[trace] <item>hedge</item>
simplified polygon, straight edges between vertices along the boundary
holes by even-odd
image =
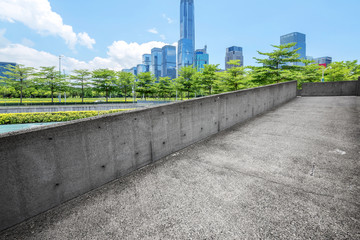
[[[69,121],[73,120],[85,118],[101,115],[119,112],[123,111],[132,110],[130,109],[114,109],[116,110],[100,111],[80,111],[58,112],[47,112],[25,113],[16,113],[0,114],[0,125],[9,124],[34,123],[53,122]]]

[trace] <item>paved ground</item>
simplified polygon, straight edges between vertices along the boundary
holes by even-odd
[[[242,125],[236,127],[170,156],[123,179],[111,183],[99,189],[82,196],[4,232],[0,233],[0,239],[199,239],[360,239],[360,97],[313,97],[309,98],[299,98],[279,108]]]

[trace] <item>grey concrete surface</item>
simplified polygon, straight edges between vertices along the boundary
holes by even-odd
[[[134,104],[130,103],[128,104],[100,104],[78,105],[68,105],[40,106],[18,106],[0,107],[0,113],[15,113],[36,112],[48,112],[71,111],[99,111],[117,109],[124,109],[144,107],[147,105],[145,104]]]
[[[296,81],[222,94],[149,108],[56,124],[50,126],[10,133],[0,135],[0,231],[7,228],[118,178],[210,136],[237,124],[243,122],[295,98],[296,94]]]
[[[79,197],[8,230],[0,233],[0,239],[191,239],[355,239],[360,239],[360,142],[360,97],[319,97],[303,98],[299,97],[291,102],[241,125],[236,126],[203,141],[182,150],[132,174]]]
[[[360,79],[359,77],[359,81],[353,81],[331,82],[324,82],[308,83],[304,83],[302,86],[302,90],[300,90],[298,95],[305,96],[359,96],[360,94],[359,90],[360,88]]]

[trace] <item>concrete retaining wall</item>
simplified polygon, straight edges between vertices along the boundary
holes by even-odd
[[[302,89],[303,90],[299,91],[299,95],[304,96],[360,96],[360,81],[345,81],[341,82],[325,82],[309,83],[305,83],[302,85]]]
[[[172,103],[155,107],[88,119],[78,120],[33,130],[0,135],[0,230],[5,229],[89,191],[153,162],[161,158],[228,128],[245,121],[288,101],[296,97],[297,82],[293,81],[264,87],[211,96],[177,103]]]

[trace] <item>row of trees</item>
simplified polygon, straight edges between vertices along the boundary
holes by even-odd
[[[25,96],[39,96],[50,95],[53,102],[54,94],[66,91],[71,96],[79,96],[83,97],[104,96],[108,102],[109,95],[122,96],[126,98],[133,95],[133,90],[141,97],[149,97],[168,98],[177,96],[189,98],[237,90],[269,84],[298,79],[299,87],[305,82],[315,82],[320,81],[324,70],[327,81],[357,80],[360,75],[360,66],[357,61],[337,62],[332,63],[326,69],[307,60],[298,59],[297,49],[290,50],[295,44],[279,45],[273,45],[274,49],[271,53],[258,52],[263,58],[255,58],[261,66],[240,67],[240,62],[232,60],[228,63],[233,67],[225,71],[221,71],[216,64],[205,65],[203,70],[199,72],[191,66],[180,69],[178,78],[172,80],[167,77],[156,79],[149,73],[141,73],[136,77],[130,73],[113,71],[108,69],[98,69],[93,71],[85,70],[74,70],[70,76],[64,76],[53,67],[42,67],[38,70],[21,65],[13,66],[8,66],[3,79],[6,83],[0,91],[8,91],[8,96],[13,97],[19,95],[21,102],[25,92]],[[304,66],[298,66],[291,63],[302,62]]]

